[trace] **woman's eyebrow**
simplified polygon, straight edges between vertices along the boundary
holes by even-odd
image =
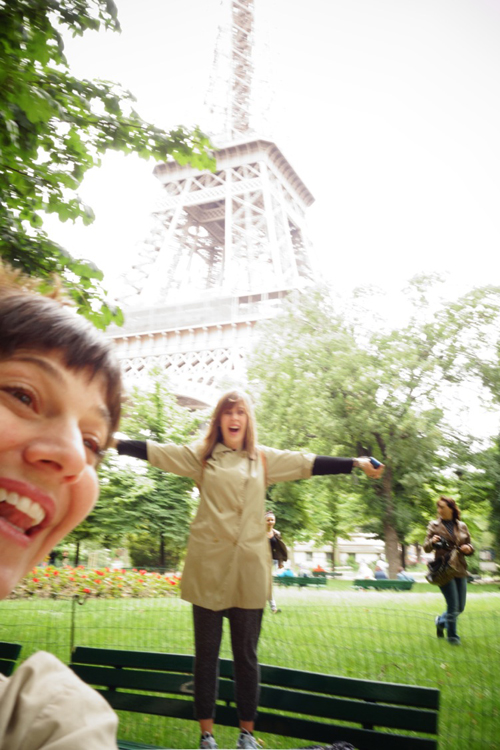
[[[26,362],[31,363],[36,365],[46,372],[52,377],[58,381],[58,382],[62,382],[63,380],[62,376],[58,369],[51,364],[51,363],[44,359],[39,358],[35,356],[27,355],[14,355],[13,359],[16,361]]]

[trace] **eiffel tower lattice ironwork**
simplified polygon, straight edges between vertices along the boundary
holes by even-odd
[[[226,96],[216,102],[223,111],[224,132],[215,137],[217,166],[216,173],[203,172],[171,162],[159,165],[153,170],[165,190],[154,214],[155,225],[131,272],[127,274],[128,292],[122,302],[126,315],[125,327],[112,333],[125,373],[135,380],[156,364],[168,373],[179,396],[192,403],[212,403],[220,384],[245,380],[245,355],[252,343],[254,326],[260,320],[271,317],[289,292],[315,279],[311,251],[305,224],[305,213],[314,198],[274,142],[259,136],[251,127],[252,99],[252,55],[255,15],[254,0],[223,0],[228,17],[220,32],[216,60],[225,54]]]

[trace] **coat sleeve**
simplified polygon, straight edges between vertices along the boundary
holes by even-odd
[[[460,530],[464,536],[465,534],[466,540],[461,542],[463,544],[468,544],[471,548],[471,552],[467,553],[461,553],[466,556],[470,556],[475,553],[475,549],[471,541],[470,533],[467,526],[464,522],[460,522]]]
[[[428,524],[426,538],[423,545],[424,551],[427,553],[431,552],[435,549],[431,541],[432,537],[436,534],[435,523],[436,522],[432,521]]]
[[[202,470],[201,452],[197,445],[179,445],[171,443],[163,444],[159,444],[152,441],[147,441],[147,450],[148,460],[150,464],[165,471],[181,476],[189,477],[199,484],[201,482]]]
[[[81,680],[55,657],[47,652],[39,652],[26,660],[9,679],[0,682],[0,747],[5,750],[88,750],[95,748],[101,750],[116,750],[117,717],[108,704],[100,695]]]
[[[310,478],[312,474],[312,469],[315,457],[315,454],[309,453],[305,454],[293,451],[284,451],[266,447],[260,447],[265,456],[267,481],[268,485],[278,482]]]

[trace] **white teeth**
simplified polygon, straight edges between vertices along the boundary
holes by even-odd
[[[45,512],[39,504],[24,496],[21,496],[14,492],[9,492],[3,488],[0,488],[0,502],[4,501],[14,506],[19,510],[33,519],[34,525],[38,525],[45,517]]]

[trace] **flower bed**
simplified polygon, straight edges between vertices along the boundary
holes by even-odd
[[[130,570],[104,568],[100,569],[89,569],[82,566],[57,568],[53,566],[40,566],[33,569],[14,589],[9,598],[14,599],[35,597],[48,598],[65,598],[77,596],[86,597],[119,598],[129,597],[146,598],[177,594],[180,580],[178,575],[160,573],[134,569]]]

